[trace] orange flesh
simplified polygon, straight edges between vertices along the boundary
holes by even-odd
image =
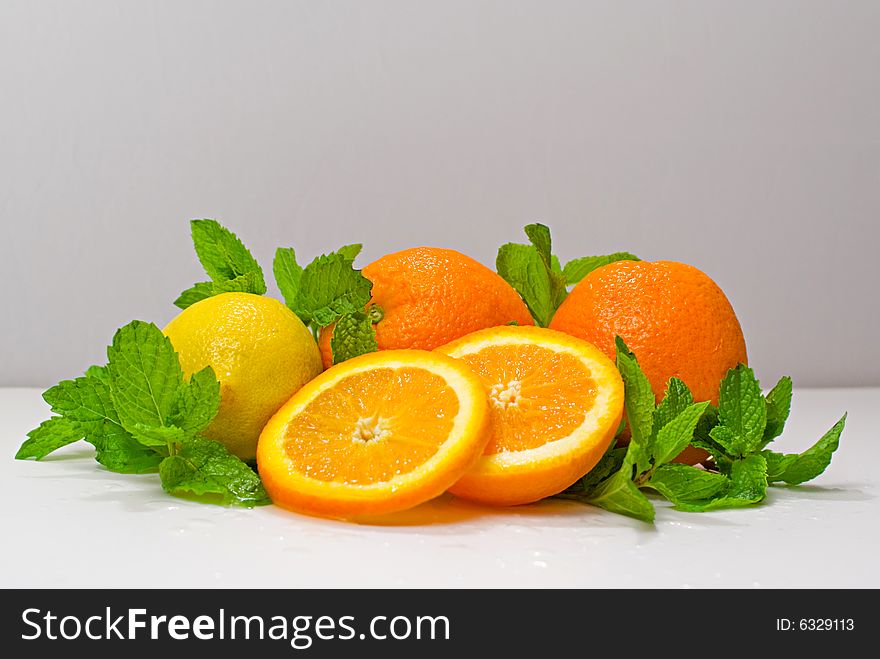
[[[494,345],[460,358],[481,378],[489,392],[492,414],[492,436],[484,452],[487,455],[508,451],[519,451],[536,448],[568,436],[584,422],[586,414],[592,407],[597,394],[597,386],[586,366],[577,357],[535,345]]]
[[[316,480],[364,485],[391,480],[398,475],[408,473],[431,458],[449,436],[459,409],[459,400],[453,389],[439,376],[419,368],[404,367],[395,369],[383,368],[350,375],[316,397],[287,426],[285,448],[294,470]]]

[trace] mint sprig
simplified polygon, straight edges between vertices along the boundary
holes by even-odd
[[[630,444],[626,447],[619,469],[597,482],[592,472],[569,488],[562,496],[592,504],[607,510],[650,522],[654,519],[654,507],[641,489],[652,487],[651,482],[656,473],[661,484],[655,489],[676,492],[681,489],[681,483],[696,480],[687,474],[676,473],[676,482],[670,484],[672,473],[662,468],[691,442],[697,424],[708,406],[707,402],[693,403],[690,392],[682,381],[671,381],[665,397],[659,406],[655,406],[655,398],[649,382],[639,366],[636,357],[617,336],[617,366],[625,385],[624,404],[631,435]],[[621,449],[613,449],[606,457],[617,455]]]
[[[259,477],[248,465],[229,453],[225,446],[217,442],[197,437],[183,443],[179,451],[162,462],[159,469],[163,488],[173,495],[204,497],[209,500],[213,499],[222,504],[235,504],[249,506],[267,503],[267,498]]]
[[[556,311],[567,296],[567,286],[576,284],[594,269],[615,261],[624,260],[640,260],[629,252],[620,252],[610,255],[579,258],[569,262],[562,268],[556,256],[552,254],[552,242],[549,227],[536,223],[527,225],[524,230],[531,244],[507,243],[499,248],[496,259],[496,270],[521,296],[538,326],[547,327]]]
[[[767,461],[767,474],[769,482],[784,482],[789,484],[796,485],[809,481],[821,474],[829,465],[833,454],[839,446],[839,439],[845,425],[847,415],[845,413],[842,418],[830,429],[810,448],[799,454],[782,454],[767,450],[761,452]]]
[[[377,350],[374,326],[381,318],[383,311],[375,304],[366,309],[371,299],[372,283],[352,264],[361,250],[361,244],[345,245],[334,252],[317,257],[304,268],[297,263],[295,251],[291,248],[277,248],[273,265],[275,279],[287,306],[317,335],[319,330],[334,324],[331,346],[334,364],[355,356]]]
[[[236,457],[230,455],[223,445],[199,436],[217,414],[220,402],[220,387],[212,369],[208,367],[185,379],[177,355],[169,341],[154,324],[134,320],[117,331],[108,350],[107,367],[91,367],[83,377],[61,382],[43,394],[55,415],[30,433],[15,456],[19,459],[42,459],[63,446],[84,439],[95,447],[97,461],[112,471],[123,473],[159,472],[165,489],[172,493],[211,494],[210,500],[249,506],[269,501],[253,471]]]
[[[262,269],[256,260],[238,237],[215,220],[209,219],[191,220],[191,234],[196,253],[211,281],[198,283],[181,293],[174,304],[182,309],[211,296],[229,292],[243,292],[261,295],[266,293],[266,285]]]
[[[675,378],[670,379],[664,398],[655,406],[650,386],[635,357],[617,336],[617,365],[625,384],[625,408],[632,438],[628,447],[611,449],[593,470],[560,496],[581,501],[649,522],[654,518],[654,507],[641,490],[653,490],[669,500],[678,511],[697,512],[750,506],[765,500],[768,485],[775,482],[798,484],[815,478],[828,467],[845,424],[846,414],[812,447],[800,454],[784,454],[765,449],[766,445],[781,434],[790,411],[792,386],[790,378],[784,377],[765,397],[753,370],[742,364],[730,370],[720,384],[718,409],[705,402],[694,403],[686,384]],[[708,469],[673,463],[674,458],[689,444],[706,449],[714,459]]]

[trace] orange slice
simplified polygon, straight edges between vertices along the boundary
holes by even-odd
[[[452,493],[462,498],[495,505],[512,505],[532,502],[562,491],[595,466],[611,443],[623,415],[624,387],[616,366],[594,345],[559,332],[542,328],[507,326],[478,331],[436,349],[462,361],[480,377],[489,395],[492,412],[491,435],[483,455],[471,470],[450,489]]]
[[[363,355],[330,368],[299,390],[273,417],[262,431],[257,448],[257,466],[268,494],[276,504],[303,513],[333,517],[382,514],[406,509],[438,496],[459,479],[481,455],[488,438],[489,407],[482,383],[463,363],[441,354],[419,350],[390,350]]]

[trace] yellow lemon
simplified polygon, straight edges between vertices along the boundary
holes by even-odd
[[[224,293],[198,302],[184,310],[165,327],[164,331],[179,354],[180,364],[187,376],[208,366],[212,366],[221,386],[221,403],[217,416],[203,433],[206,437],[223,443],[232,453],[245,460],[255,459],[257,442],[263,427],[278,409],[298,390],[322,371],[320,352],[311,334],[297,316],[278,300],[247,293]]]

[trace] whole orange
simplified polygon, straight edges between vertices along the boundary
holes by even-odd
[[[473,259],[455,250],[429,247],[417,247],[385,255],[365,267],[362,272],[373,284],[371,304],[377,304],[383,311],[382,319],[374,326],[379,350],[411,348],[431,350],[479,329],[509,324],[534,325],[530,313],[516,291],[496,273]],[[320,333],[319,344],[325,369],[332,364],[332,325]]]
[[[615,335],[620,335],[637,357],[658,401],[662,398],[669,378],[676,377],[688,384],[696,401],[708,400],[717,405],[719,384],[729,369],[747,361],[746,345],[740,324],[726,295],[706,274],[693,266],[676,262],[619,261],[594,270],[575,287],[556,312],[549,327],[592,342],[613,360],[615,356]],[[689,447],[679,460],[693,464],[707,457],[706,453]]]

